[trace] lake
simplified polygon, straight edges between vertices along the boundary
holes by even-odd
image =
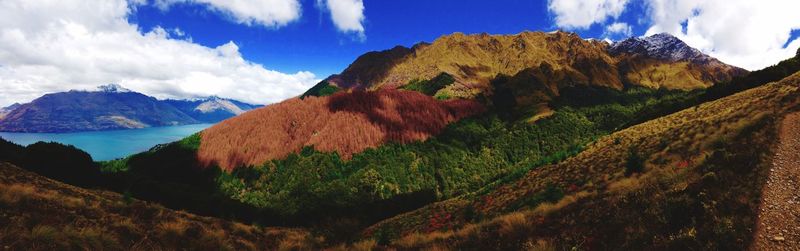
[[[0,137],[12,142],[25,146],[41,141],[50,142],[56,142],[68,145],[72,145],[89,153],[95,161],[99,161],[110,160],[125,157],[130,155],[148,150],[158,144],[173,142],[181,139],[200,131],[213,125],[214,124],[196,124],[192,125],[175,126],[125,130],[103,131],[68,133],[16,133],[0,132]]]

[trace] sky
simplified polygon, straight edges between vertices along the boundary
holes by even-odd
[[[617,40],[666,32],[674,35],[696,48],[727,63],[751,70],[757,70],[793,56],[800,46],[800,15],[795,14],[800,7],[800,0],[543,0],[402,0],[162,0],[0,0],[0,106],[28,102],[46,93],[73,90],[91,90],[100,85],[112,83],[159,98],[195,98],[214,95],[260,104],[274,103],[298,95],[329,75],[340,72],[359,56],[370,51],[389,49],[397,45],[410,46],[422,41],[431,42],[440,36],[457,32],[469,33],[513,34],[525,31],[544,31],[561,30],[575,32],[585,38]]]

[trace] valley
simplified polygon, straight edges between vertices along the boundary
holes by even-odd
[[[732,250],[794,247],[795,238],[774,231],[788,230],[793,223],[767,228],[794,206],[782,204],[776,212],[772,203],[785,200],[792,194],[783,188],[792,180],[795,159],[791,159],[796,114],[800,109],[800,58],[794,57],[753,73],[721,62],[667,34],[628,39],[612,44],[566,32],[524,32],[516,35],[450,34],[428,43],[364,54],[342,72],[325,79],[301,95],[262,108],[212,97],[208,102],[162,101],[196,122],[200,116],[187,111],[193,107],[234,111],[233,116],[190,136],[118,159],[98,159],[77,148],[57,143],[39,143],[23,146],[0,140],[0,181],[7,192],[0,195],[0,221],[21,226],[2,230],[0,244],[17,249],[181,249],[184,241],[192,240],[192,249],[303,250],[645,250]],[[36,217],[68,212],[73,218]],[[209,120],[223,119],[222,115],[204,112]],[[24,118],[17,109],[6,118]],[[26,104],[19,109],[38,110]],[[776,233],[785,239],[776,244]]]

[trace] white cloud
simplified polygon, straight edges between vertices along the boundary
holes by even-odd
[[[365,17],[364,12],[365,7],[362,0],[316,0],[317,6],[321,11],[323,7],[327,9],[335,26],[340,32],[356,34],[361,40],[365,39],[364,26]]]
[[[630,37],[632,34],[632,27],[626,23],[622,22],[616,22],[606,26],[604,36],[607,37],[617,36]]]
[[[189,40],[171,37],[182,37],[179,30],[158,27],[143,34],[137,25],[129,23],[126,18],[132,7],[124,0],[94,1],[90,4],[83,0],[2,0],[0,4],[0,106],[18,102],[27,102],[46,93],[78,89],[92,89],[99,84],[118,83],[130,89],[163,98],[182,98],[215,95],[256,103],[272,103],[300,94],[319,80],[310,72],[300,72],[288,74],[266,69],[261,65],[243,59],[236,44],[231,42],[212,48],[193,43]]]
[[[223,13],[229,16],[239,23],[249,25],[258,25],[266,27],[280,27],[297,20],[301,17],[301,3],[297,0],[155,0],[154,5],[163,10],[167,10],[171,5],[179,3],[205,4],[210,8],[218,12]]]
[[[619,17],[624,10],[628,0],[548,0],[548,10],[555,14],[556,25],[560,27],[571,29],[587,29],[594,23],[602,24],[610,17],[615,19]]]
[[[794,55],[800,45],[800,40],[791,41],[787,48],[783,48],[790,38],[791,30],[800,29],[800,17],[797,12],[800,8],[800,1],[766,0],[757,1],[747,0],[646,0],[648,14],[652,24],[645,35],[649,35],[662,32],[670,33],[683,40],[688,44],[725,62],[751,70],[759,69],[776,63]]]

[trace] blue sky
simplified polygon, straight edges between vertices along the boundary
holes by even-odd
[[[594,23],[587,28],[559,27],[554,20],[554,16],[548,9],[548,0],[497,0],[489,4],[482,0],[444,0],[364,1],[364,14],[367,18],[364,23],[366,39],[360,39],[337,31],[332,22],[313,0],[300,1],[302,5],[302,17],[282,27],[249,26],[231,22],[230,18],[209,10],[204,6],[192,4],[178,4],[165,11],[151,5],[140,7],[129,18],[130,22],[136,23],[144,30],[150,30],[157,26],[168,29],[179,28],[191,37],[193,42],[212,47],[232,41],[237,44],[244,58],[281,72],[311,71],[319,77],[323,77],[340,72],[358,56],[368,51],[383,50],[399,45],[410,47],[420,41],[430,42],[442,35],[458,32],[471,33],[512,34],[524,31],[549,31],[559,29],[575,32],[585,38],[609,38],[617,40],[627,37],[644,35],[651,23],[644,18],[647,11],[642,1],[630,1],[619,17],[607,19],[608,23],[618,22],[628,24],[631,28],[631,34],[608,34],[603,23]],[[800,34],[796,29],[790,39],[784,42],[786,46]]]
[[[2,0],[0,4],[0,107],[16,102],[28,102],[46,93],[78,89],[92,89],[100,84],[117,83],[127,88],[160,98],[190,98],[214,95],[260,104],[274,103],[298,95],[323,78],[341,71],[360,55],[370,51],[389,49],[397,45],[409,46],[422,41],[431,42],[440,36],[457,32],[469,33],[513,34],[525,31],[550,31],[558,29],[575,32],[583,37],[615,40],[664,32],[672,34],[698,49],[725,62],[751,70],[760,69],[792,56],[800,46],[800,17],[796,12],[800,7],[800,1],[766,0],[498,0],[489,1],[469,0],[250,0],[108,0],[96,1],[74,0]]]
[[[302,18],[284,27],[276,28],[256,26],[252,27],[227,21],[225,17],[209,11],[203,6],[187,4],[174,6],[167,11],[163,11],[153,6],[140,7],[129,19],[147,31],[157,26],[165,28],[179,28],[191,36],[194,42],[211,47],[233,41],[239,46],[244,58],[282,72],[310,71],[321,77],[340,72],[359,55],[369,51],[390,49],[396,45],[410,46],[421,41],[432,41],[439,36],[455,32],[505,34],[516,33],[527,30],[556,30],[548,11],[546,1],[513,0],[497,1],[495,5],[478,0],[447,0],[441,1],[419,0],[395,1],[364,1],[366,19],[364,23],[366,37],[363,41],[338,31],[330,19],[316,7],[314,0],[305,0],[303,4]],[[595,27],[593,31],[581,33],[600,35],[595,30],[602,30]]]

